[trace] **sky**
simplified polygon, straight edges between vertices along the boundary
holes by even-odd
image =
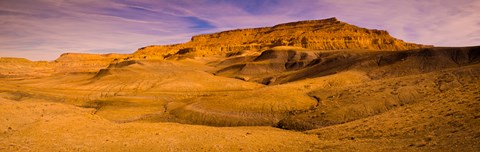
[[[365,28],[386,30],[394,37],[410,42],[440,46],[469,46],[480,45],[480,0],[0,0],[0,57],[20,57],[32,60],[54,60],[61,54],[66,52],[89,53],[133,53],[136,49],[150,45],[159,45],[188,42],[193,35],[216,32],[233,29],[271,26],[282,23],[303,20],[323,19],[333,17],[345,22]]]

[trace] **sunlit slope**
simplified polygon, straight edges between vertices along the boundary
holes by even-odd
[[[33,80],[25,80],[18,83],[30,87],[31,91],[22,93],[20,89],[10,92],[13,96],[40,97],[54,100],[60,98],[64,102],[87,108],[96,108],[95,113],[108,119],[119,122],[142,121],[169,121],[220,126],[257,125],[265,125],[270,126],[275,124],[286,116],[291,111],[305,110],[313,108],[317,102],[312,98],[301,92],[292,91],[285,93],[280,90],[269,89],[258,83],[245,82],[237,79],[215,76],[205,71],[211,68],[195,61],[183,60],[185,61],[129,61],[111,65],[95,74],[73,74]],[[21,100],[25,97],[12,97]]]
[[[319,143],[315,135],[308,135],[298,132],[284,131],[280,129],[265,127],[251,127],[219,128],[215,127],[187,125],[172,123],[125,123],[121,124],[112,122],[94,114],[94,110],[37,99],[23,100],[22,102],[6,99],[0,96],[0,151],[133,151],[225,151],[295,151],[299,150],[306,151],[320,148]]]

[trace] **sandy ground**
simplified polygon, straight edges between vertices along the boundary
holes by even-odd
[[[261,61],[253,59],[263,54],[258,53],[253,56],[222,58],[189,58],[178,61],[141,60],[116,63],[97,72],[73,73],[36,77],[14,77],[0,78],[0,151],[480,151],[480,68],[475,54],[463,58],[449,56],[455,53],[439,49],[421,52],[367,54],[370,52],[346,53],[340,51],[327,54],[309,52],[305,50],[293,50],[295,55],[285,55],[283,50],[279,53],[271,52]],[[325,73],[322,66],[340,67]],[[351,65],[347,67],[336,66],[333,61]],[[258,69],[268,70],[261,74],[250,73]],[[222,76],[214,74],[227,67]],[[272,84],[266,84],[260,81],[266,78]],[[287,63],[298,66],[278,66]],[[256,66],[242,66],[250,64]],[[323,60],[316,61],[317,57]]]
[[[319,141],[315,135],[308,135],[298,132],[282,130],[270,127],[213,127],[172,123],[128,123],[122,124],[114,123],[93,114],[91,109],[85,109],[63,104],[40,101],[22,101],[22,102],[0,99],[1,125],[1,134],[0,151],[153,151],[271,151],[294,151],[298,150],[305,151],[315,149]]]

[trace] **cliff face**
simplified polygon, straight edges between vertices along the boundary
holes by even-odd
[[[158,56],[156,57],[166,56],[178,53],[185,54],[193,54],[197,56],[220,55],[225,55],[229,53],[247,50],[260,50],[278,46],[292,46],[318,50],[358,49],[367,50],[404,50],[421,48],[430,46],[421,45],[412,43],[408,43],[390,36],[387,31],[379,30],[374,30],[362,28],[339,21],[335,18],[328,18],[330,19],[303,21],[281,24],[271,27],[233,30],[210,34],[197,35],[192,37],[191,41],[182,44],[163,46],[151,46],[140,49],[133,54],[140,56]]]

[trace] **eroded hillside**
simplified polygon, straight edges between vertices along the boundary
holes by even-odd
[[[330,19],[319,20],[303,21],[281,24],[270,27],[232,30],[217,33],[200,35],[192,37],[191,41],[181,44],[162,46],[149,46],[140,49],[133,54],[137,57],[169,58],[173,55],[196,56],[204,56],[219,55],[226,56],[234,54],[240,54],[246,51],[257,51],[266,49],[277,46],[291,46],[319,50],[361,49],[362,50],[402,50],[422,48],[431,46],[404,42],[404,41],[391,37],[387,31],[366,29],[362,28],[340,21],[335,18],[328,18]]]

